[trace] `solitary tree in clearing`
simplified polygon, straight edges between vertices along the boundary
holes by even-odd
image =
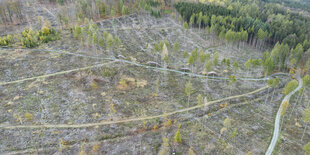
[[[251,58],[247,60],[244,64],[244,65],[248,71],[247,74],[247,76],[252,66],[252,59]]]
[[[214,66],[217,66],[219,62],[218,59],[218,52],[216,52],[213,57],[213,62]]]
[[[229,78],[230,83],[229,81],[230,89],[230,95],[232,91],[233,84],[236,83],[236,79],[235,75],[231,75]]]
[[[239,65],[237,61],[236,60],[233,64],[234,69],[235,73],[239,68]]]
[[[206,59],[206,57],[203,51],[200,51],[199,54],[199,59],[200,63],[204,64]]]
[[[177,42],[175,42],[173,46],[173,50],[174,52],[178,52],[179,50],[179,43]]]
[[[181,138],[180,127],[181,129],[181,124],[179,124],[178,129],[174,137],[174,142],[177,143],[181,143],[182,142]]]
[[[192,85],[190,81],[186,84],[185,89],[185,94],[186,94],[188,98],[187,103],[188,101],[188,108],[189,106],[189,102],[191,94],[193,90],[192,89]]]
[[[201,94],[200,93],[197,97],[198,105],[202,105],[204,101],[203,102],[203,98]]]

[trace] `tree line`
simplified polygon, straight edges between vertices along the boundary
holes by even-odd
[[[212,29],[218,36],[222,31],[227,32],[230,30],[235,32],[239,32],[243,30],[247,31],[249,37],[247,42],[253,45],[262,44],[262,42],[266,42],[272,45],[276,44],[278,42],[284,42],[294,49],[296,45],[310,39],[310,22],[309,18],[300,15],[292,12],[289,12],[275,5],[262,3],[263,2],[258,1],[259,4],[254,3],[252,4],[236,2],[232,3],[228,6],[218,6],[211,4],[180,2],[175,4],[174,6],[186,22],[193,26],[199,26],[212,28]]]
[[[268,46],[274,46],[271,52],[266,52],[264,57],[263,64],[267,74],[269,74],[276,70],[285,70],[288,68],[294,68],[298,66],[305,66],[307,59],[306,52],[310,47],[309,41],[310,37],[310,20],[307,18],[288,11],[285,12],[280,8],[274,5],[260,2],[251,4],[244,3],[243,5],[239,2],[234,2],[227,6],[218,6],[211,4],[194,3],[184,2],[177,2],[174,6],[182,17],[185,23],[184,25],[188,25],[192,27],[205,28],[208,33],[214,33],[222,39],[233,44],[239,43],[236,45],[240,47],[240,43],[245,42],[256,47],[261,48]]]

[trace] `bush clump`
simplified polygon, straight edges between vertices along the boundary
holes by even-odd
[[[28,48],[32,48],[37,46],[41,44],[42,43],[47,43],[51,41],[54,41],[59,39],[59,34],[54,28],[50,28],[46,26],[45,26],[40,30],[33,30],[29,28],[22,32],[22,45]]]
[[[14,42],[13,36],[9,35],[3,37],[1,38],[0,36],[0,46],[11,46]]]
[[[37,38],[37,33],[30,28],[27,29],[22,32],[22,45],[28,48],[32,48],[37,46],[39,45],[38,36]]]

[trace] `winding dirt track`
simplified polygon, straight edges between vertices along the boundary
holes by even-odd
[[[37,49],[27,49],[27,50],[35,52],[36,51],[55,52],[55,53],[72,55],[77,56],[95,59],[102,60],[112,61],[116,61],[125,63],[149,69],[152,69],[162,71],[166,71],[173,72],[185,75],[189,75],[193,77],[207,78],[211,79],[228,80],[229,80],[229,77],[210,76],[192,73],[190,72],[185,72],[177,70],[165,68],[157,67],[150,66],[122,59],[110,58],[101,58],[79,54],[73,53],[67,51],[59,50],[55,50]],[[67,71],[60,72],[47,75],[45,75],[24,79],[26,80],[20,80],[9,82],[0,82],[0,86],[8,84],[23,82],[24,81],[47,77],[57,75],[63,74],[75,71],[86,69],[97,67],[101,67],[102,64],[97,64],[100,66],[95,65],[93,66],[89,66],[89,68],[84,67],[84,68],[80,68]],[[290,76],[288,75],[290,74],[278,72],[280,73],[275,73],[269,76],[260,78],[244,77],[236,77],[236,80],[253,81],[264,81],[268,80],[273,77],[282,76]],[[11,50],[13,49],[9,48],[7,48]]]
[[[65,71],[58,72],[50,74],[43,75],[29,78],[22,79],[14,81],[6,82],[4,82],[0,83],[0,86],[11,84],[21,83],[22,82],[27,81],[34,80],[42,78],[46,78],[54,76],[59,75],[65,74],[73,72],[85,70],[93,68],[101,67],[115,62],[117,61],[113,61],[105,63],[89,66],[81,68],[74,69]]]
[[[264,87],[251,92],[239,95],[233,96],[205,103],[205,104],[198,105],[191,107],[163,114],[159,115],[143,117],[127,119],[123,120],[115,121],[105,121],[97,123],[76,124],[71,125],[65,124],[61,124],[55,125],[51,124],[33,125],[19,125],[9,126],[11,125],[5,126],[0,126],[0,128],[7,129],[24,129],[29,128],[27,129],[46,128],[85,128],[98,126],[123,123],[138,121],[148,120],[152,119],[161,118],[173,115],[179,113],[185,112],[196,109],[216,103],[231,99],[239,98],[244,96],[251,95],[266,89],[270,87],[268,86],[266,86]]]
[[[281,114],[283,109],[283,105],[285,102],[289,102],[291,96],[301,89],[303,84],[303,82],[301,78],[300,77],[299,73],[297,73],[296,78],[297,78],[299,83],[298,87],[287,95],[286,95],[282,101],[277,113],[275,121],[273,136],[269,146],[267,150],[265,155],[271,155],[278,140],[279,135],[280,131],[280,124]]]

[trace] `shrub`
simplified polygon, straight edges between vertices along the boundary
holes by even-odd
[[[45,26],[40,30],[36,31],[29,28],[22,32],[22,45],[28,48],[32,48],[37,46],[41,44],[39,43],[47,43],[51,41],[54,41],[59,39],[59,33],[57,33],[55,29],[51,28],[49,28],[46,26]]]
[[[38,46],[39,44],[38,40],[38,36],[36,32],[31,29],[26,29],[26,30],[22,32],[23,41],[22,42],[24,46],[28,48],[32,48]]]
[[[2,39],[0,36],[0,46],[11,46],[14,42],[13,36],[9,35],[6,35],[8,36],[4,36]]]
[[[2,46],[6,46],[7,44],[6,39],[4,37],[3,40],[0,36],[0,45]]]
[[[33,115],[32,114],[27,112],[27,113],[24,114],[24,116],[27,121],[31,121],[33,119]]]
[[[174,137],[174,141],[177,143],[181,143],[182,142],[181,137],[180,130],[178,129]]]
[[[298,87],[298,82],[295,80],[293,80],[289,82],[286,86],[283,91],[283,94],[287,95],[291,92]]]
[[[153,16],[157,18],[161,17],[161,15],[160,11],[151,9],[151,16]]]
[[[307,87],[308,86],[310,85],[310,76],[309,75],[305,75],[307,76],[304,76],[302,80],[303,80],[303,86]]]
[[[50,34],[50,31],[48,27],[44,26],[43,26],[41,30],[42,31],[42,35],[47,36]]]

